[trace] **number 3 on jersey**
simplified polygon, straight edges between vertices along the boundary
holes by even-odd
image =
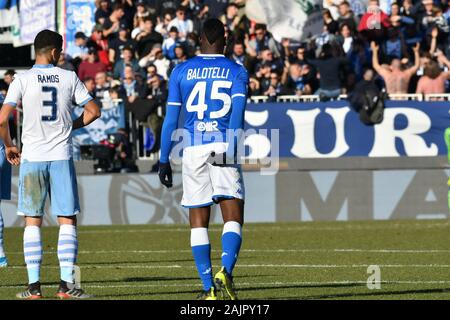
[[[48,108],[46,107],[51,107],[51,115],[44,115],[41,117],[42,121],[52,121],[56,120],[57,116],[57,89],[53,87],[44,86],[43,88],[42,86],[42,92],[46,93],[50,92],[51,94],[51,100],[44,100],[43,103],[43,107]]]
[[[208,109],[208,105],[205,103],[207,87],[207,81],[198,81],[195,85],[190,94],[186,104],[186,110],[189,112],[197,112],[199,121],[203,119],[205,111]],[[225,116],[229,112],[231,105],[231,99],[228,94],[223,92],[219,92],[219,89],[223,88],[226,89],[230,89],[232,85],[232,81],[214,81],[212,85],[210,100],[220,100],[224,103],[220,110],[210,112],[210,119],[219,118]],[[193,104],[196,97],[198,97],[197,104]]]

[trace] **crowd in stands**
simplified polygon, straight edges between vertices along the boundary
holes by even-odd
[[[357,83],[362,81],[375,83],[390,94],[420,93],[425,94],[450,92],[450,49],[449,45],[450,21],[449,4],[447,0],[372,0],[324,0],[322,12],[323,20],[323,31],[310,35],[303,40],[284,38],[277,42],[265,25],[249,19],[245,14],[246,0],[96,0],[95,25],[90,36],[78,31],[75,36],[75,46],[69,47],[59,61],[59,66],[66,69],[75,70],[95,98],[102,102],[118,98],[123,99],[129,110],[137,112],[144,121],[160,106],[164,108],[167,93],[167,82],[174,67],[199,53],[199,34],[203,21],[213,17],[218,18],[225,24],[227,35],[226,56],[244,65],[249,72],[249,91],[251,96],[267,96],[271,102],[281,95],[318,95],[322,99],[333,99],[342,94],[351,93]]]

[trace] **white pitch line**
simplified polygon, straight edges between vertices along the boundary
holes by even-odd
[[[418,250],[412,249],[367,249],[345,248],[341,248],[339,249],[242,249],[241,252],[258,253],[405,253],[409,254],[426,253],[430,254],[441,253],[450,253],[450,250],[438,249],[422,249]],[[113,254],[117,253],[136,254],[156,254],[179,253],[187,253],[191,254],[191,250],[100,250],[96,251],[88,250],[80,250],[78,254]],[[24,252],[6,252],[7,254],[14,255],[22,255]],[[54,254],[58,252],[55,249],[50,251],[44,251],[44,254]],[[221,252],[221,250],[213,249],[212,252]]]
[[[242,268],[318,268],[367,268],[370,264],[349,264],[345,265],[327,264],[283,264],[279,265],[275,264],[238,264],[237,267]],[[167,269],[190,268],[197,268],[192,265],[116,265],[112,264],[110,265],[81,265],[81,269]],[[379,264],[379,268],[450,268],[450,265],[444,264]],[[25,266],[10,266],[4,269],[21,269],[26,268]],[[59,268],[59,266],[53,265],[45,265],[41,268]],[[222,266],[214,265],[213,268],[219,268]]]
[[[346,285],[351,284],[366,285],[368,281],[352,280],[345,280],[343,281],[308,281],[286,282],[277,281],[273,282],[261,282],[255,283],[245,282],[236,284],[237,288],[243,287],[262,286],[283,286],[290,287],[288,286],[308,285],[312,286],[317,285]],[[183,284],[138,284],[110,285],[91,285],[93,284],[82,285],[86,288],[99,288],[103,289],[110,288],[132,288],[139,287],[143,288],[148,287],[167,288],[174,287],[172,288],[183,287],[201,287],[202,285],[197,283]],[[376,283],[385,284],[415,284],[419,285],[428,284],[449,284],[450,280],[441,280],[419,281],[388,280],[384,280]],[[0,286],[0,289],[11,289],[22,288],[22,286],[9,286]],[[43,285],[42,288],[56,288],[58,285]]]

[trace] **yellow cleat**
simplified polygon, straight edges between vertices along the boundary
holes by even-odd
[[[204,291],[198,295],[197,300],[218,300],[217,293],[216,294],[216,290],[214,287],[208,290],[209,291]]]
[[[223,266],[220,271],[215,275],[214,279],[217,289],[221,291],[223,299],[228,300],[237,300],[237,296],[234,289],[234,286],[232,278],[227,272]]]

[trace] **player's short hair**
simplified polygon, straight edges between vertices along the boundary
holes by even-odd
[[[218,19],[213,18],[205,21],[203,25],[202,33],[207,40],[211,45],[215,43],[217,42],[215,41],[224,41],[225,37],[225,29],[223,23]]]
[[[34,45],[35,53],[37,54],[41,54],[46,53],[53,49],[61,50],[62,48],[63,43],[63,39],[61,35],[59,33],[49,30],[46,29],[39,32],[36,36],[34,41]]]

